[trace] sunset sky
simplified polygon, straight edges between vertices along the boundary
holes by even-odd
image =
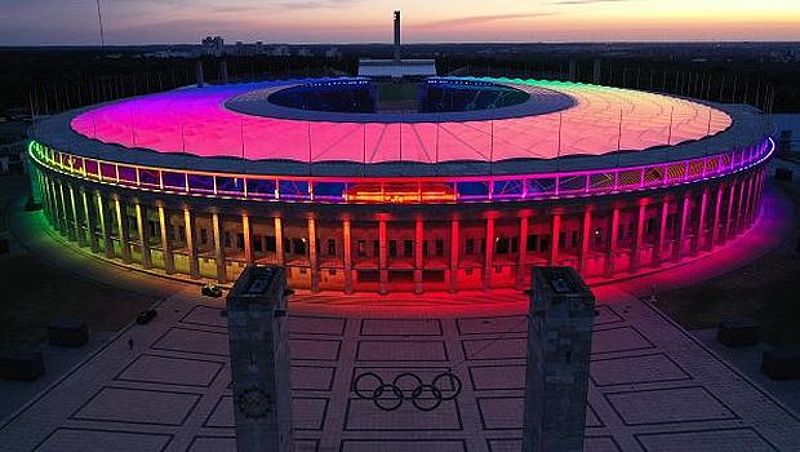
[[[403,39],[408,42],[549,41],[800,40],[800,0],[458,0],[128,0],[101,0],[107,44],[194,43],[209,34],[220,34],[227,40],[303,43],[328,42],[337,43],[386,42],[391,40],[391,12],[398,8],[403,11],[404,25]],[[0,0],[0,45],[81,44],[99,44],[96,0]]]

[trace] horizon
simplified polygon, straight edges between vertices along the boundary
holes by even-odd
[[[394,8],[403,11],[403,39],[406,44],[449,43],[631,43],[724,42],[800,42],[800,4],[791,0],[772,0],[768,8],[746,0],[674,0],[668,4],[655,0],[538,0],[534,2],[513,0],[495,6],[478,0],[464,0],[458,4],[458,14],[450,1],[433,5],[417,0],[339,0],[284,0],[265,5],[254,0],[237,0],[223,4],[209,0],[183,0],[123,2],[119,0],[100,0],[106,46],[155,45],[175,45],[197,43],[206,35],[221,35],[228,41],[298,44],[377,44],[391,41],[391,15]],[[6,0],[8,4],[0,14],[0,47],[80,46],[101,45],[96,0],[75,0],[68,2],[53,0]]]

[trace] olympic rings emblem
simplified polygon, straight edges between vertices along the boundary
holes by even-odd
[[[390,383],[386,383],[378,374],[371,372],[360,373],[353,381],[352,390],[360,399],[371,400],[376,407],[385,411],[393,411],[401,407],[404,401],[410,401],[414,407],[421,411],[432,411],[439,407],[443,401],[453,400],[460,394],[463,385],[460,379],[452,372],[448,371],[440,373],[434,377],[430,384],[426,384],[419,375],[409,372],[399,373]]]

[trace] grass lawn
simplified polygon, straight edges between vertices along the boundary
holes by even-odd
[[[720,320],[740,316],[750,316],[758,321],[763,341],[776,345],[800,345],[800,292],[797,287],[800,282],[800,257],[792,253],[796,238],[793,234],[789,239],[789,250],[778,249],[735,271],[709,280],[701,284],[659,294],[656,306],[687,329],[715,328]],[[796,213],[800,207],[800,194],[796,188],[783,185],[782,190],[794,201]]]
[[[133,320],[140,310],[147,308],[156,301],[154,297],[95,284],[48,266],[28,255],[0,258],[0,285],[3,294],[0,300],[0,347],[14,347],[22,345],[34,345],[46,341],[46,329],[49,319],[55,316],[66,315],[82,319],[87,322],[91,330],[118,330]]]

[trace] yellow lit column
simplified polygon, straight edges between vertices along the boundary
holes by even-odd
[[[187,205],[184,209],[185,241],[187,250],[187,254],[189,265],[189,273],[192,278],[199,278],[200,276],[196,237],[196,220],[193,213]]]
[[[70,200],[71,222],[72,223],[73,235],[75,239],[79,246],[83,246],[86,245],[85,235],[81,229],[81,226],[78,213],[76,202],[75,193],[74,189],[72,185],[68,185],[69,196]]]
[[[518,256],[516,280],[516,287],[521,290],[525,288],[526,282],[526,273],[528,269],[527,262],[527,239],[529,231],[529,216],[526,212],[520,218],[518,246]]]
[[[581,239],[578,260],[578,272],[582,274],[585,278],[588,270],[587,265],[587,261],[590,253],[592,213],[592,207],[589,203],[584,206]]]
[[[620,215],[620,206],[614,204],[612,213],[608,230],[609,234],[607,239],[607,243],[605,265],[605,272],[608,277],[613,274],[615,270],[615,266],[614,257],[618,242],[619,225]]]
[[[226,266],[224,250],[222,240],[222,228],[220,218],[218,212],[213,212],[211,216],[213,233],[214,239],[215,259],[217,279],[220,283],[224,283],[227,279],[226,274]]]
[[[378,233],[379,237],[379,293],[384,294],[388,293],[388,266],[387,243],[387,225],[385,217],[381,214],[378,225],[379,227]]]
[[[343,239],[343,256],[344,278],[344,289],[345,293],[350,294],[353,292],[352,271],[352,252],[351,223],[350,219],[345,219],[342,221]]]
[[[493,255],[495,243],[495,237],[494,228],[495,222],[493,217],[488,217],[486,220],[486,231],[484,260],[483,283],[483,289],[486,290],[491,289],[493,268]]]
[[[162,245],[164,260],[164,269],[167,274],[173,274],[175,270],[173,250],[171,228],[168,215],[167,216],[163,205],[159,205],[157,210],[159,218],[161,247]]]
[[[459,257],[460,246],[459,229],[459,220],[456,218],[451,219],[450,248],[450,291],[454,293],[458,290]]]
[[[85,231],[86,233],[86,240],[88,241],[90,248],[93,253],[97,253],[99,250],[96,233],[95,235],[96,227],[96,221],[92,211],[90,197],[82,187],[80,190],[80,195],[82,203],[84,220],[86,227]]]
[[[422,216],[418,215],[415,222],[414,261],[414,282],[415,286],[414,290],[416,294],[421,294],[423,291],[423,240],[424,226]]]
[[[283,266],[285,261],[284,251],[282,219],[279,217],[274,217],[274,230],[276,246],[275,247],[275,255],[276,265]]]
[[[131,258],[130,241],[128,220],[125,206],[117,197],[115,200],[115,207],[117,222],[117,227],[119,235],[120,247],[121,251],[120,256],[123,262],[127,263],[131,263]]]
[[[141,258],[143,268],[148,269],[152,267],[152,262],[149,241],[150,236],[149,231],[149,225],[147,221],[147,207],[142,205],[138,200],[134,206],[136,218]]]
[[[99,222],[101,237],[105,257],[112,258],[114,255],[113,245],[111,240],[110,223],[108,215],[108,208],[101,193],[97,192],[96,201],[95,205],[97,210],[97,217]]]
[[[561,225],[562,217],[561,211],[557,210],[552,213],[551,224],[551,246],[548,263],[549,266],[556,266],[559,262],[560,240]]]
[[[252,234],[250,220],[248,213],[242,213],[242,226],[244,242],[243,245],[244,247],[245,261],[247,265],[253,264],[254,260],[253,246],[252,241]]]
[[[311,273],[311,291],[315,293],[320,291],[319,284],[319,266],[317,246],[316,220],[312,217],[308,217],[307,221],[309,256],[309,265]]]

